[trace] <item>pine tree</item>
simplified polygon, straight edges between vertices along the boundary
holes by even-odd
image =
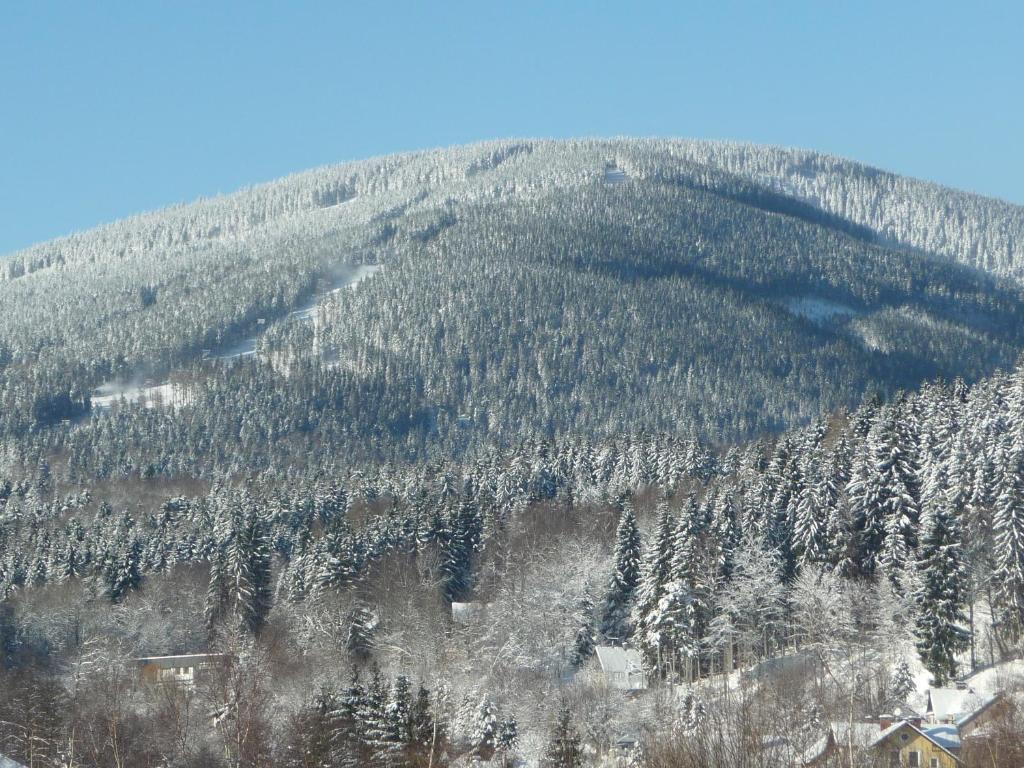
[[[475,730],[473,738],[476,753],[485,760],[489,760],[496,750],[500,731],[500,725],[495,707],[489,699],[483,699],[480,704],[477,711]]]
[[[257,509],[247,505],[247,497],[233,497],[231,501],[232,508],[223,515],[218,523],[219,544],[212,557],[209,589],[207,593],[206,616],[210,628],[225,620],[237,631],[256,634],[263,625],[271,603],[271,557],[266,523]]]
[[[113,561],[111,570],[107,577],[107,592],[112,602],[118,602],[129,592],[138,588],[142,581],[140,566],[142,548],[138,537],[133,535],[130,541],[123,543],[117,557]]]
[[[657,608],[665,593],[666,586],[670,580],[673,549],[674,526],[672,516],[667,503],[663,502],[659,505],[654,539],[650,544],[646,555],[639,585],[636,592],[636,604],[633,614],[633,623],[638,634],[643,637],[651,623],[657,620]]]
[[[640,578],[640,551],[641,543],[639,529],[631,504],[627,502],[623,506],[616,536],[613,571],[609,585],[601,628],[602,635],[610,641],[623,641],[628,638],[630,631],[628,618],[632,600]]]
[[[497,751],[500,756],[500,765],[507,766],[512,763],[512,759],[518,747],[519,736],[518,733],[518,725],[514,716],[509,716],[500,723],[498,731],[497,744]]]

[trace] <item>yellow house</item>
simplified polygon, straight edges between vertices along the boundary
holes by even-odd
[[[910,768],[959,768],[959,759],[934,736],[927,733],[909,721],[901,721],[882,731],[878,736],[872,746],[875,752],[881,755],[888,765]]]
[[[959,744],[947,740],[942,733],[929,733],[921,729],[918,723],[904,720],[894,723],[883,718],[880,722],[870,723],[860,722],[851,724],[832,723],[826,736],[808,750],[799,762],[806,768],[830,768],[850,765],[849,753],[852,747],[858,766],[868,759],[871,765],[885,768],[959,768],[961,762],[951,749]]]

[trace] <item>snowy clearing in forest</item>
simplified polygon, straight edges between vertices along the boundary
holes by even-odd
[[[289,317],[300,319],[312,319],[318,305],[326,298],[337,293],[346,288],[353,288],[365,279],[382,269],[381,265],[359,265],[335,280],[331,288],[324,293],[316,295],[305,305],[289,313]]]
[[[153,408],[159,405],[175,407],[186,405],[189,399],[187,394],[180,386],[170,383],[152,385],[108,382],[95,390],[91,398],[92,409],[100,411],[109,410],[119,403],[128,404],[141,403],[147,408]]]
[[[850,317],[860,315],[860,311],[847,305],[814,296],[803,296],[788,299],[784,301],[784,306],[791,314],[801,317],[817,324],[824,324],[837,317]]]

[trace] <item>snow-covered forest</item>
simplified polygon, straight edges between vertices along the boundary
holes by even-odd
[[[36,766],[376,766],[637,764],[751,766],[792,764],[821,738],[821,723],[874,716],[983,668],[1000,669],[1024,650],[1024,221],[1021,209],[811,153],[727,144],[626,140],[496,143],[352,163],[133,219],[29,249],[0,262],[0,752]],[[213,652],[233,661],[193,689],[141,687],[134,659]],[[640,651],[649,686],[641,696],[604,685],[594,648],[625,643]],[[624,734],[645,746],[624,756]]]

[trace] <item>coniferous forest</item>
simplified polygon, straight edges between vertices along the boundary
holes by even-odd
[[[872,718],[984,669],[1005,669],[1024,647],[1024,209],[813,153],[753,146],[664,140],[497,142],[346,164],[119,222],[0,259],[0,753],[33,766],[223,766],[802,765],[830,722]],[[137,659],[211,653],[226,661],[192,687],[143,685]],[[647,684],[640,696],[606,684],[595,648],[624,645],[639,651]],[[1016,765],[1021,723],[1010,714],[993,726],[1001,765]]]

